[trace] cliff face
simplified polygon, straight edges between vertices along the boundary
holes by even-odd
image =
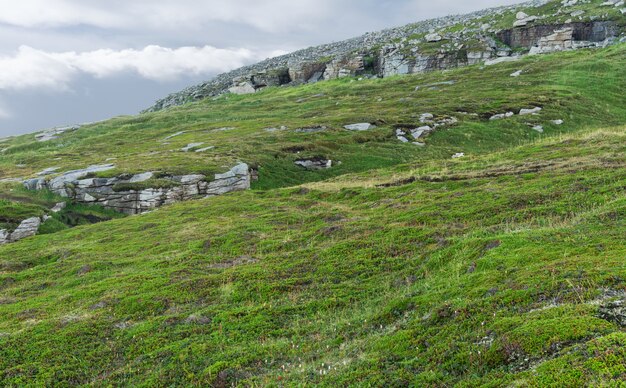
[[[578,8],[582,5],[575,1],[538,1],[515,6],[495,8],[466,15],[449,17],[425,21],[401,27],[368,34],[348,40],[306,49],[248,66],[217,76],[213,80],[191,87],[160,100],[146,111],[155,111],[225,93],[244,94],[254,93],[268,86],[294,85],[353,76],[382,77],[449,69],[527,53],[543,53],[561,50],[608,45],[617,41],[624,30],[624,9],[618,9],[621,5],[604,3],[596,5],[605,14],[592,15]],[[569,40],[555,43],[551,36],[562,29],[567,33],[557,35],[554,39]],[[551,42],[546,46],[545,37]]]
[[[538,44],[541,38],[551,35],[557,30],[570,27],[573,31],[572,40],[578,42],[602,42],[609,38],[618,36],[620,32],[617,23],[610,21],[595,21],[593,22],[579,22],[560,24],[538,25],[514,28],[496,33],[498,39],[511,48],[524,48],[529,49]]]

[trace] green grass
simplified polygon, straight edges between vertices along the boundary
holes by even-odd
[[[441,73],[367,81],[341,80],[293,88],[276,88],[253,96],[231,96],[131,118],[119,118],[78,130],[50,143],[34,143],[32,135],[9,139],[9,150],[0,155],[0,168],[7,176],[27,176],[47,167],[78,168],[116,157],[117,173],[152,171],[165,173],[222,172],[239,159],[259,167],[260,178],[253,190],[163,207],[151,213],[87,225],[74,213],[99,215],[104,210],[71,205],[38,235],[0,248],[0,386],[94,385],[99,386],[292,386],[297,385],[358,386],[617,386],[624,381],[624,329],[599,317],[598,308],[608,297],[626,292],[626,191],[626,112],[623,94],[624,44],[609,48],[535,57],[484,69],[473,67]],[[460,118],[458,124],[430,135],[425,148],[401,144],[393,137],[396,125],[413,124],[424,112]],[[10,185],[1,190],[4,199],[24,204],[20,211],[55,202],[49,193],[32,193]],[[307,172],[293,167],[294,159],[318,155],[343,162],[332,170]],[[535,106],[545,107],[540,115],[489,122],[491,114]],[[320,124],[331,128],[322,133],[266,132],[262,128],[286,125],[292,129]],[[377,122],[378,129],[360,134],[341,130],[342,125],[362,121]],[[190,142],[204,142],[217,148],[204,154],[173,152]],[[455,79],[458,83],[431,90],[414,86]],[[162,146],[163,138],[178,131],[188,132]],[[531,130],[526,123],[545,125],[543,136]],[[465,152],[467,157],[451,161],[454,152]],[[508,75],[521,68],[525,74],[515,79]],[[230,126],[237,129],[216,132],[209,129]],[[548,121],[566,120],[559,128]]]
[[[0,157],[0,175],[4,177],[28,177],[48,167],[59,167],[61,171],[86,167],[91,164],[114,163],[118,168],[103,174],[108,176],[149,171],[174,174],[193,173],[211,174],[225,172],[239,160],[260,167],[260,180],[255,187],[265,189],[289,186],[377,168],[393,166],[415,160],[448,159],[453,153],[480,154],[503,149],[541,137],[526,124],[544,124],[547,135],[575,131],[601,121],[605,125],[618,125],[625,114],[624,104],[618,103],[626,86],[621,73],[625,65],[623,45],[596,52],[589,50],[550,56],[529,57],[521,61],[482,69],[476,66],[451,71],[378,80],[345,79],[294,88],[273,88],[254,95],[224,97],[192,104],[162,112],[114,119],[65,134],[52,142],[36,143],[33,134],[12,138],[2,146],[8,148]],[[424,148],[398,142],[394,135],[396,126],[417,127],[420,114],[427,112],[443,117],[453,116],[459,119],[458,124],[437,132],[426,140],[428,145]],[[306,172],[293,163],[296,159],[319,155],[341,163],[329,170]],[[519,117],[496,122],[487,121],[492,114],[541,105],[545,109],[540,117]],[[379,126],[376,130],[364,133],[345,131],[342,126],[357,122],[373,122]],[[191,142],[217,147],[204,153],[177,151]],[[295,128],[324,124],[329,130],[312,134],[296,133]],[[415,92],[415,87],[449,80],[458,82],[432,90],[424,87]],[[262,129],[286,125],[290,130],[268,133]],[[559,127],[548,123],[553,119],[565,119],[566,125]],[[516,78],[508,76],[519,69],[525,70],[523,76]],[[164,141],[166,136],[185,130],[183,135]],[[212,131],[223,127],[235,127],[230,131]],[[480,117],[459,114],[458,111],[474,113]],[[304,148],[300,154],[292,150]]]
[[[42,383],[149,385],[196,384],[288,385],[305,382],[332,386],[348,384],[387,385],[511,384],[515,382],[584,384],[620,382],[620,363],[602,349],[619,350],[620,328],[596,317],[597,305],[592,303],[608,290],[625,291],[624,257],[626,157],[624,151],[625,127],[620,127],[543,140],[492,155],[401,168],[371,172],[367,182],[391,183],[410,175],[417,179],[412,183],[386,188],[356,187],[351,176],[298,188],[246,192],[166,207],[150,214],[83,227],[29,239],[0,249],[0,368],[3,385],[21,385],[36,381]]]

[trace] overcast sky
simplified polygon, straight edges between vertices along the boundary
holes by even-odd
[[[309,46],[345,39],[368,32],[450,14],[464,13],[488,7],[518,3],[518,0],[209,0],[0,0],[0,137],[66,125],[100,120],[123,114],[134,114],[151,105],[157,99],[220,73],[273,56]]]

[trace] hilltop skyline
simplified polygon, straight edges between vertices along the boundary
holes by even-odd
[[[455,13],[464,13],[488,7],[519,3],[515,0],[504,1],[488,0],[469,3],[458,0],[441,1],[436,4],[412,0],[393,1],[344,1],[340,6],[330,1],[301,1],[297,8],[282,0],[275,0],[259,4],[243,0],[230,2],[226,5],[203,1],[110,2],[86,5],[74,0],[41,1],[28,0],[6,6],[0,20],[0,137],[36,131],[47,128],[100,120],[119,115],[137,113],[165,95],[235,68],[312,45],[341,40],[372,31]],[[46,9],[45,14],[36,10]]]

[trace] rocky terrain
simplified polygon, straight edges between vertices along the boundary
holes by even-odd
[[[31,179],[24,182],[25,187],[29,190],[48,190],[60,196],[79,203],[90,204],[95,204],[127,214],[140,214],[154,209],[164,205],[201,197],[221,195],[233,191],[250,189],[252,173],[248,165],[243,163],[234,167],[228,172],[215,175],[214,180],[208,182],[206,176],[197,174],[193,175],[172,176],[164,175],[158,176],[152,172],[109,178],[94,178],[89,175],[114,169],[115,165],[101,165],[91,166],[85,169],[66,172],[51,179],[43,177]]]
[[[543,54],[558,51],[605,46],[624,39],[624,22],[618,20],[626,11],[623,1],[615,0],[604,2],[585,0],[564,1],[557,8],[545,6],[556,3],[547,1],[535,1],[513,6],[490,9],[465,15],[429,20],[401,27],[368,34],[348,40],[302,50],[219,75],[212,80],[186,89],[156,102],[148,111],[157,111],[165,108],[220,95],[224,93],[245,94],[254,93],[270,86],[295,85],[352,76],[383,77],[448,69],[487,62],[513,59],[524,54]],[[596,4],[610,11],[601,16],[581,9],[584,4]],[[508,21],[514,15],[514,22]]]

